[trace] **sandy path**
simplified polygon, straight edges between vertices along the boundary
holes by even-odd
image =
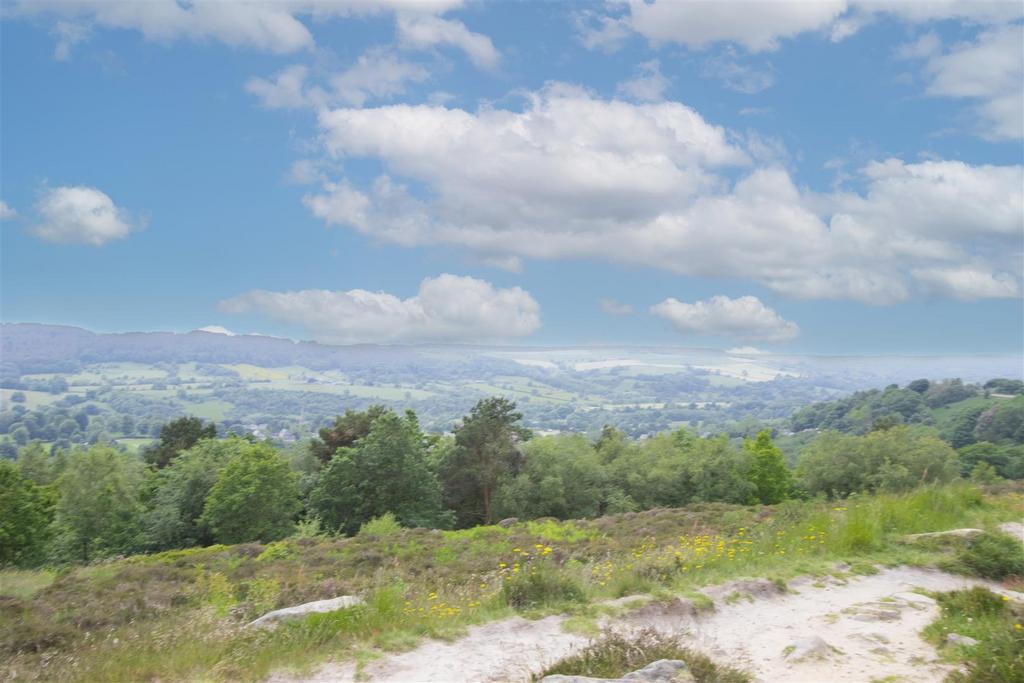
[[[759,682],[851,682],[898,676],[913,682],[941,681],[949,669],[937,662],[935,650],[920,638],[919,632],[939,615],[934,601],[911,592],[915,587],[942,592],[981,584],[1013,598],[1024,600],[1024,595],[1006,591],[991,583],[925,569],[901,567],[843,582],[833,579],[800,579],[789,583],[789,593],[729,603],[721,598],[733,591],[728,586],[708,590],[716,599],[717,611],[697,616],[688,614],[637,616],[606,622],[606,626],[623,629],[650,627],[680,635],[714,659],[751,671]],[[455,642],[427,641],[412,651],[385,656],[365,666],[362,680],[397,682],[481,682],[529,680],[529,675],[587,643],[587,638],[562,632],[562,615],[534,621],[515,618],[475,627]],[[278,674],[271,681],[355,681],[355,666],[351,662],[326,665],[312,675],[301,679]],[[786,649],[816,635],[827,643],[823,656],[794,661],[799,651],[787,656]]]

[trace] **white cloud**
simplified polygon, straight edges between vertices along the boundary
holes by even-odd
[[[634,77],[618,84],[617,88],[618,92],[635,100],[646,102],[655,102],[663,100],[665,91],[671,84],[670,79],[663,75],[660,70],[660,64],[658,60],[652,60],[639,65]]]
[[[210,326],[206,326],[199,328],[195,331],[228,336],[235,336],[237,334],[221,326],[212,325]]]
[[[90,26],[138,31],[148,40],[165,43],[183,40],[200,42],[215,41],[236,47],[243,47],[276,53],[292,53],[313,48],[315,40],[303,20],[321,21],[334,18],[356,17],[392,13],[402,17],[433,17],[461,6],[464,0],[237,0],[230,2],[219,0],[192,0],[186,3],[172,0],[22,0],[9,9],[9,15],[42,15],[55,17],[66,26]],[[445,29],[440,42],[453,42],[466,51],[474,61],[488,59],[487,38],[471,32],[457,21]],[[57,28],[57,57],[67,56],[74,44],[86,36]]]
[[[610,315],[621,316],[632,314],[634,310],[632,305],[622,303],[614,299],[603,298],[598,302],[602,311]]]
[[[81,243],[99,247],[109,241],[127,237],[131,232],[142,227],[142,223],[132,218],[124,209],[117,207],[109,196],[95,188],[82,186],[48,188],[36,206],[42,220],[32,231],[43,240],[58,243]]]
[[[820,32],[836,42],[846,39],[879,16],[888,16],[910,24],[920,24],[951,19],[985,25],[995,25],[1019,19],[1024,13],[1024,5],[1018,2],[975,0],[748,0],[741,2],[694,0],[623,0],[607,4],[612,14],[604,17],[584,12],[576,16],[577,29],[585,46],[589,48],[615,49],[623,44],[630,33],[640,34],[653,44],[676,43],[700,50],[717,43],[727,43],[741,46],[751,53],[776,50],[781,41],[806,33]]]
[[[856,177],[863,191],[819,194],[799,188],[774,159],[786,156],[769,141],[727,133],[680,103],[639,104],[600,100],[580,89],[554,84],[530,96],[523,110],[484,107],[478,111],[401,105],[368,109],[339,109],[320,113],[321,141],[337,161],[360,156],[380,161],[386,171],[368,188],[357,187],[344,179],[328,182],[304,199],[311,211],[329,224],[350,226],[377,239],[404,245],[458,244],[489,263],[519,265],[522,259],[590,258],[663,269],[689,276],[751,279],[795,298],[849,298],[877,304],[893,303],[936,287],[916,278],[913,271],[973,264],[1001,277],[1020,278],[1024,204],[1021,166],[975,166],[941,159],[913,164],[894,159],[867,165]],[[763,164],[728,182],[723,171],[751,166],[756,159]],[[987,291],[973,286],[971,297]],[[746,138],[747,150],[736,145]]]
[[[1017,298],[1020,294],[1020,288],[1017,279],[1007,273],[994,273],[984,267],[973,267],[969,265],[962,267],[917,269],[913,271],[914,277],[934,293],[941,296],[946,296],[967,301],[984,298]]]
[[[540,307],[526,291],[518,287],[499,289],[484,280],[442,273],[439,277],[423,279],[416,297],[401,299],[391,294],[356,289],[347,291],[307,290],[287,292],[251,291],[221,302],[221,308],[230,313],[257,312],[284,323],[303,327],[318,341],[337,344],[393,342],[460,341],[483,341],[525,336],[540,328]]]
[[[930,81],[926,91],[930,95],[957,98],[964,98],[978,102],[977,111],[982,122],[982,134],[995,139],[1024,139],[1024,59],[1024,27],[1014,24],[982,32],[975,41],[956,45],[944,54],[936,54],[937,47],[932,46],[932,52],[921,55],[927,57],[925,71]]]
[[[423,14],[399,14],[397,25],[399,41],[403,46],[418,49],[425,49],[440,45],[447,45],[455,47],[463,51],[473,64],[480,68],[494,69],[500,61],[500,54],[488,37],[471,31],[460,21]]]
[[[701,73],[702,77],[715,79],[721,81],[724,87],[745,94],[754,94],[770,88],[775,82],[775,76],[774,71],[770,65],[759,67],[747,64],[743,64],[735,50],[728,48],[722,54],[711,57],[705,60]]]
[[[674,298],[669,298],[650,308],[650,313],[670,321],[677,330],[685,334],[690,334],[778,342],[794,339],[800,334],[797,325],[782,318],[772,309],[767,307],[756,297],[744,296],[733,299],[726,296],[718,295],[706,300],[689,303],[681,302]]]
[[[17,217],[17,212],[14,208],[10,206],[4,201],[0,199],[0,220],[10,220]]]
[[[296,65],[285,68],[270,79],[256,77],[250,78],[245,87],[247,91],[260,99],[262,105],[268,108],[294,109],[299,108],[315,108],[341,104],[362,107],[369,99],[386,100],[405,93],[407,84],[422,82],[430,78],[430,73],[423,65],[403,59],[390,50],[378,47],[369,49],[348,69],[330,76],[324,85],[313,83],[308,66]]]
[[[744,356],[759,355],[765,355],[767,352],[752,346],[743,346],[726,349],[725,351],[727,354]]]
[[[719,42],[737,43],[752,52],[776,50],[781,39],[792,37],[804,32],[822,30],[830,26],[846,9],[846,0],[820,0],[813,2],[769,2],[761,1],[745,2],[740,5],[729,2],[708,2],[701,0],[628,0],[630,27],[654,43],[676,42],[698,50]]]
[[[70,59],[71,53],[75,46],[88,38],[91,32],[88,26],[68,21],[57,21],[49,33],[56,39],[54,51],[54,59],[61,61],[66,61]]]
[[[286,68],[277,73],[272,80],[255,77],[249,79],[245,86],[246,91],[260,99],[263,106],[270,108],[304,108],[312,104],[305,90],[305,83],[309,70],[307,66],[301,65],[294,65]]]

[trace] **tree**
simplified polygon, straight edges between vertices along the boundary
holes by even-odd
[[[791,486],[791,476],[782,451],[772,442],[770,430],[762,430],[754,440],[747,440],[744,444],[744,449],[754,457],[751,469],[751,480],[756,488],[756,496],[762,504],[776,504],[788,497]]]
[[[33,564],[41,558],[53,512],[52,497],[42,488],[26,477],[22,476],[15,465],[7,461],[0,460],[0,566]]]
[[[505,517],[533,518],[551,516],[562,519],[594,517],[602,513],[607,506],[607,476],[595,449],[581,434],[565,434],[531,439],[523,448],[524,465],[519,475],[502,477],[495,495],[495,509],[498,516]]]
[[[523,415],[516,411],[516,404],[502,397],[493,397],[480,400],[455,430],[455,447],[451,452],[451,456],[442,466],[442,477],[446,499],[455,511],[460,525],[489,524],[494,522],[493,499],[499,480],[503,477],[516,475],[523,464],[519,444],[532,436],[531,432],[518,424]]]
[[[326,525],[352,535],[367,521],[390,512],[405,527],[443,527],[451,525],[452,517],[442,506],[440,485],[428,466],[424,451],[424,438],[414,414],[410,411],[404,418],[387,409],[374,420],[368,434],[357,440],[353,446],[340,448],[321,476],[311,495],[310,505]]]
[[[86,450],[75,450],[68,456],[67,463],[57,485],[59,497],[56,507],[55,525],[58,532],[57,541],[65,556],[73,557],[86,562],[98,556],[130,551],[138,548],[141,515],[140,490],[143,479],[143,466],[138,462],[108,446],[94,446]]]
[[[198,417],[186,416],[167,423],[160,428],[159,442],[145,452],[145,460],[160,469],[165,467],[182,451],[190,448],[203,439],[211,439],[216,437],[216,426],[212,423],[204,425],[202,420]]]
[[[255,447],[252,443],[240,438],[229,438],[224,440],[204,439],[191,448],[182,452],[156,476],[153,493],[144,520],[147,545],[153,549],[160,550],[210,544],[214,541],[210,530],[199,523],[207,498],[221,473],[232,458]]]
[[[919,394],[924,394],[929,388],[931,383],[926,379],[918,379],[910,382],[906,388]]]
[[[55,470],[54,464],[51,460],[50,455],[40,441],[33,441],[19,451],[17,461],[18,468],[22,476],[41,486],[49,485],[54,483],[58,474]]]
[[[381,405],[372,405],[365,411],[357,411],[347,410],[343,416],[336,417],[334,424],[329,428],[319,429],[319,439],[314,438],[310,443],[310,450],[324,466],[328,464],[332,459],[339,448],[351,447],[360,439],[368,435],[375,420],[390,410]]]
[[[292,531],[295,516],[301,508],[297,482],[298,476],[272,447],[262,444],[251,444],[250,447],[235,454],[222,471],[206,500],[200,523],[208,527],[215,541],[221,543],[238,543],[254,541],[269,542],[285,537]]]

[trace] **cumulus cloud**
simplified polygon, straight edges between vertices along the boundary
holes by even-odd
[[[142,222],[132,218],[128,212],[117,206],[109,196],[95,188],[84,186],[67,186],[48,189],[35,206],[42,220],[33,228],[33,232],[43,240],[58,243],[78,243],[100,246],[110,241],[125,238],[133,231],[142,228]]]
[[[372,292],[358,289],[346,291],[308,290],[285,292],[255,290],[221,302],[221,309],[230,313],[256,312],[283,323],[301,326],[319,342],[341,344],[360,343],[449,342],[482,341],[527,336],[540,327],[540,307],[530,294],[518,287],[500,289],[483,280],[446,274],[424,279],[416,296],[405,299],[383,292]]]
[[[590,258],[663,269],[683,275],[750,279],[797,298],[846,298],[878,304],[896,303],[921,292],[936,293],[935,277],[914,275],[972,264],[1001,281],[1020,279],[1024,205],[1022,167],[975,165],[941,159],[916,163],[892,159],[869,164],[851,178],[862,190],[819,194],[803,189],[752,140],[746,143],[679,102],[644,104],[602,100],[581,89],[554,83],[528,97],[524,109],[481,108],[478,112],[425,105],[323,110],[319,119],[324,150],[332,159],[369,158],[381,163],[385,172],[367,187],[343,179],[330,180],[304,198],[309,210],[329,224],[348,226],[377,239],[403,245],[458,244],[486,262],[520,264],[522,259]],[[991,296],[1006,289],[969,286],[963,279],[965,297]]]
[[[233,332],[222,326],[210,325],[212,326],[204,326],[194,331],[204,332],[212,334],[218,334],[228,336],[236,336],[236,333]]]
[[[668,298],[650,308],[650,313],[668,320],[677,331],[687,334],[778,342],[791,340],[799,336],[799,327],[794,323],[786,320],[754,296],[744,296],[733,299],[726,296],[718,295],[706,300],[689,303],[681,302],[674,298]]]
[[[442,45],[452,46],[463,51],[473,64],[481,68],[494,69],[500,61],[500,54],[488,37],[471,31],[460,21],[423,14],[399,14],[397,26],[399,41],[403,46],[424,49]]]
[[[621,316],[632,314],[634,310],[632,305],[626,304],[613,299],[604,298],[599,301],[599,303],[601,310],[610,315]]]
[[[996,139],[1024,139],[1024,95],[1021,90],[1024,79],[1024,27],[1015,24],[1000,27],[980,33],[974,41],[955,45],[945,53],[940,53],[934,43],[928,52],[929,45],[916,44],[917,54],[909,50],[911,56],[926,56],[925,72],[929,80],[926,92],[930,95],[965,99],[976,102],[983,135]]]
[[[585,16],[576,21],[584,45],[591,48],[614,48],[623,44],[630,33],[640,34],[653,44],[676,43],[700,50],[717,43],[737,44],[750,52],[763,52],[777,49],[781,41],[812,32],[827,33],[834,42],[846,39],[879,16],[889,16],[908,23],[917,24],[951,19],[988,25],[1014,21],[1024,15],[1021,3],[977,0],[939,0],[924,2],[917,0],[819,0],[812,2],[793,0],[757,0],[742,2],[708,2],[704,0],[625,0],[621,3],[609,3],[613,13],[608,16]]]
[[[647,102],[655,102],[664,99],[664,93],[671,83],[670,79],[663,75],[660,70],[660,64],[658,60],[652,60],[647,62],[640,64],[634,77],[618,84],[617,89],[619,93],[636,100]]]
[[[369,100],[386,100],[405,93],[408,84],[422,82],[430,78],[430,73],[423,65],[403,59],[388,48],[372,48],[360,56],[351,67],[326,78],[324,83],[317,83],[311,78],[310,69],[304,65],[294,65],[287,67],[268,79],[257,77],[250,78],[245,85],[246,90],[258,98],[264,107],[285,109],[314,108],[341,104],[361,107]]]
[[[725,353],[732,355],[748,356],[755,355],[763,355],[768,353],[753,346],[740,346],[742,347],[737,347],[726,349]]]
[[[17,212],[14,208],[10,206],[4,201],[0,199],[0,220],[9,220],[14,218],[17,216]]]

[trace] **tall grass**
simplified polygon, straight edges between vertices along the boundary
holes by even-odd
[[[526,610],[530,616],[581,607],[587,603],[634,593],[684,594],[698,587],[740,577],[781,577],[834,571],[835,563],[934,563],[951,552],[948,548],[902,543],[903,535],[965,526],[984,527],[1024,515],[1024,497],[1012,492],[986,498],[968,484],[923,488],[909,493],[858,497],[840,503],[792,501],[770,508],[711,505],[630,514],[597,520],[560,523],[552,521],[450,532],[382,528],[348,539],[301,538],[268,546],[249,545],[180,551],[79,569],[0,611],[0,632],[18,633],[16,642],[0,639],[0,676],[62,680],[192,680],[198,678],[256,680],[282,665],[305,670],[330,657],[351,658],[368,649],[404,649],[424,637],[454,637],[468,626]],[[315,616],[268,631],[245,630],[241,625],[260,611],[344,593],[364,595],[364,606]]]

